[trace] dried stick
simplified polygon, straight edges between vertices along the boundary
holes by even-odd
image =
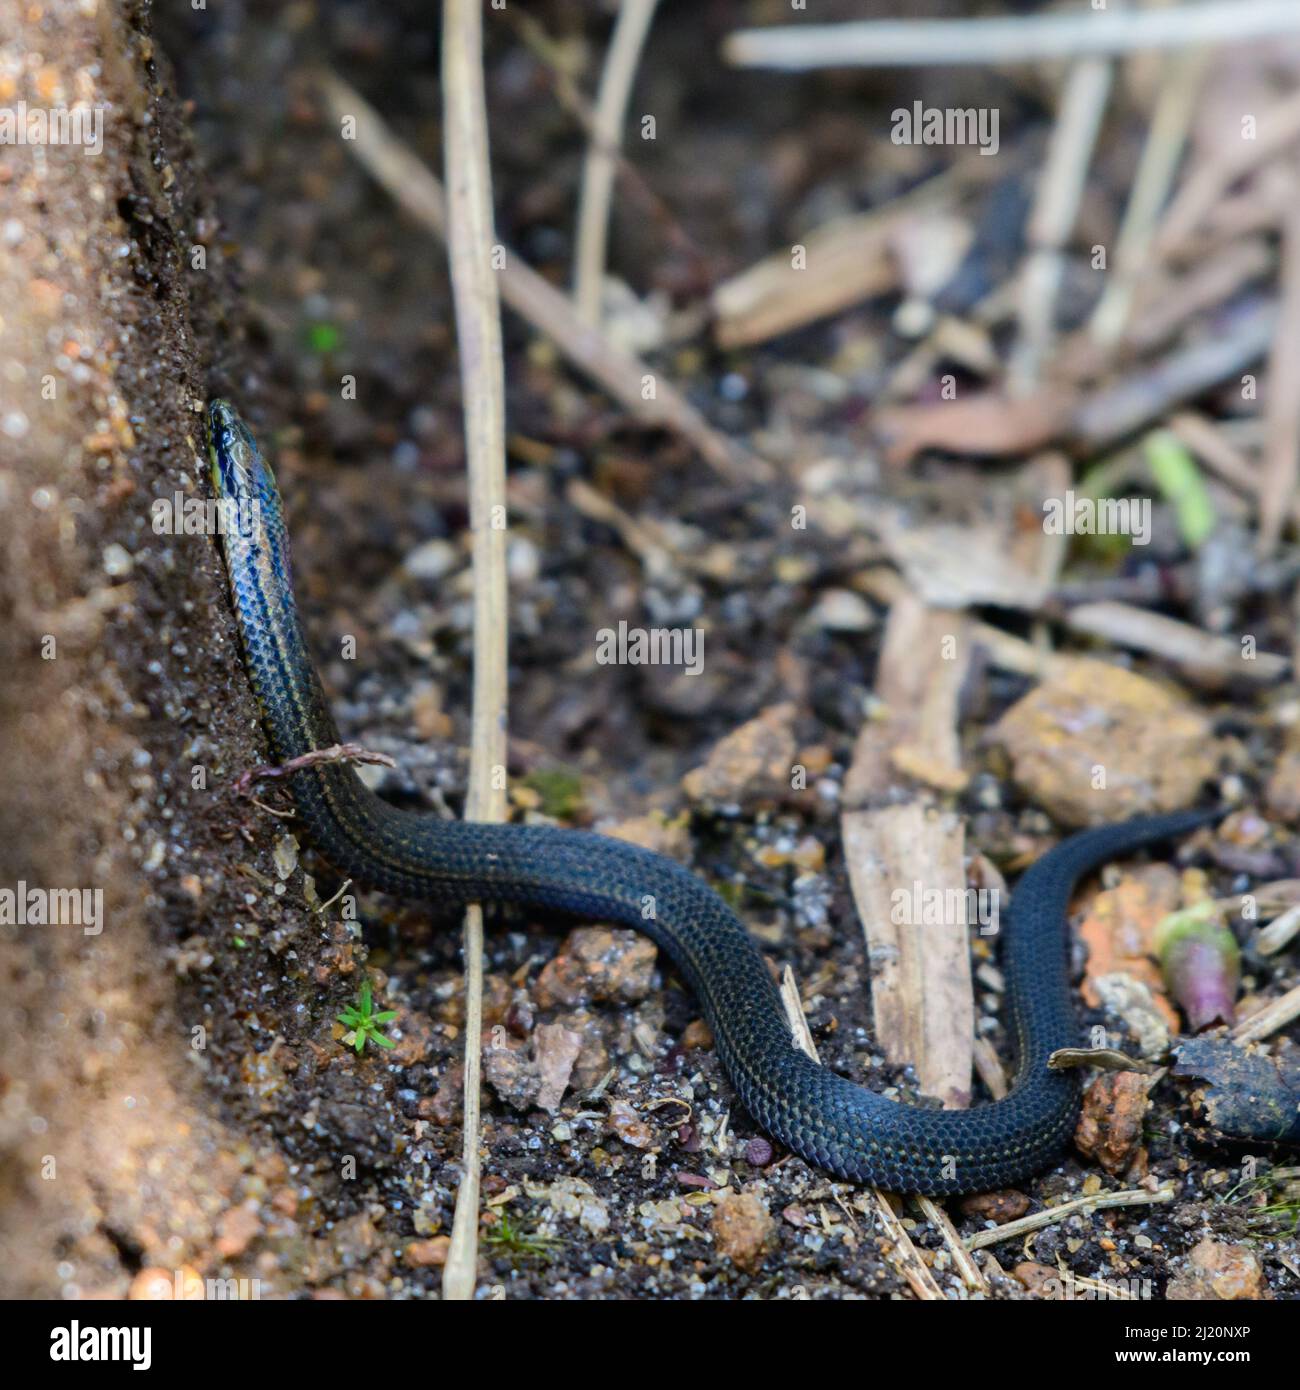
[[[1233,1041],[1243,1046],[1264,1039],[1288,1024],[1300,1015],[1300,986],[1296,986],[1271,1002],[1259,1011],[1235,1026],[1230,1035]]]
[[[954,1265],[968,1290],[989,1293],[989,1288],[986,1278],[975,1263],[945,1210],[933,1199],[927,1196],[918,1196],[916,1200],[919,1208],[928,1221],[939,1231],[948,1249]]]
[[[1159,253],[1170,254],[1195,231],[1200,222],[1228,193],[1235,183],[1285,150],[1300,137],[1300,93],[1294,93],[1266,109],[1259,117],[1257,138],[1242,141],[1239,149],[1208,161],[1183,183],[1166,211],[1157,237],[1156,248]]]
[[[447,240],[458,335],[473,547],[474,607],[474,666],[471,764],[465,818],[475,821],[503,821],[506,810],[505,792],[495,772],[506,763],[506,637],[504,372],[497,273],[492,267],[494,241],[486,107],[483,82],[481,8],[477,0],[445,0],[443,14],[444,155],[448,181]],[[466,981],[463,1165],[443,1283],[444,1299],[472,1300],[477,1279],[483,950],[482,909],[475,903],[466,912],[464,950]]]
[[[594,128],[585,159],[579,207],[575,260],[574,298],[579,316],[590,325],[600,323],[601,293],[605,266],[610,204],[626,109],[640,56],[658,0],[621,0],[594,109]]]
[[[569,299],[505,246],[500,247],[505,266],[498,273],[501,299],[542,335],[550,339],[575,368],[597,384],[642,423],[674,432],[688,443],[727,481],[752,484],[773,480],[772,467],[715,430],[670,381],[634,355],[618,347],[597,329],[580,321]],[[334,73],[322,72],[317,79],[334,118],[355,123],[347,146],[367,170],[401,207],[441,240],[446,238],[446,209],[442,186],[417,156],[390,131],[375,110]]]
[[[1099,9],[1041,15],[945,21],[867,21],[822,25],[796,25],[734,31],[722,44],[723,60],[737,66],[803,71],[817,68],[1032,63],[1053,59],[1110,56],[1149,49],[1174,48],[1207,43],[1237,43],[1300,30],[1300,7],[1291,0],[1215,0],[1173,8],[1123,11]]]
[[[1086,58],[1072,66],[1065,86],[1030,221],[1028,235],[1029,251],[1021,275],[1018,300],[1019,337],[1009,368],[1009,389],[1018,394],[1027,394],[1037,382],[1053,336],[1053,318],[1064,265],[1062,249],[1076,221],[1082,191],[1113,81],[1113,63],[1104,58]]]
[[[705,281],[712,279],[704,252],[682,225],[667,202],[651,185],[616,143],[606,144],[598,138],[594,110],[567,70],[558,49],[538,20],[516,8],[508,13],[520,40],[547,70],[557,102],[581,126],[590,143],[604,149],[628,190],[656,223],[669,243],[694,265],[696,271]]]
[[[1259,495],[1259,551],[1268,556],[1278,544],[1293,501],[1300,464],[1300,400],[1294,388],[1300,372],[1300,210],[1292,209],[1283,227],[1281,282],[1281,306],[1268,365],[1268,393],[1266,409],[1267,442]]]
[[[1094,341],[1111,348],[1122,340],[1139,276],[1145,268],[1155,227],[1184,151],[1196,101],[1209,56],[1204,49],[1192,49],[1167,58],[1154,111],[1116,243],[1112,276],[1092,315],[1089,326]]]
[[[1066,1201],[1037,1213],[1006,1223],[994,1229],[981,1230],[966,1238],[965,1245],[971,1251],[1018,1237],[1038,1229],[1058,1223],[1076,1212],[1089,1212],[1101,1209],[1165,1203],[1173,1200],[1176,1194],[1173,1185],[1154,1190],[1135,1189],[1111,1193],[1099,1193]]]

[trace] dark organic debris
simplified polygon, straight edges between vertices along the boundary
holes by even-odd
[[[1178,1048],[1174,1075],[1209,1083],[1193,1091],[1192,1102],[1198,1117],[1203,1119],[1214,1136],[1237,1140],[1300,1144],[1300,1065],[1246,1049],[1220,1039],[1200,1038],[1185,1042]]]

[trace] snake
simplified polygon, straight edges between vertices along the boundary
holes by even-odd
[[[1006,1095],[969,1109],[937,1109],[883,1097],[814,1060],[797,1046],[769,965],[741,920],[717,892],[678,862],[628,841],[563,826],[460,821],[389,804],[366,785],[346,759],[313,758],[342,742],[310,653],[294,595],[285,511],[271,466],[233,404],[216,398],[208,409],[209,475],[224,518],[218,527],[243,660],[271,749],[284,768],[298,816],[314,846],[337,871],[361,885],[409,899],[445,904],[508,904],[632,928],[649,937],[668,957],[693,991],[735,1092],[756,1123],[788,1150],[837,1178],[903,1193],[935,1196],[1006,1189],[1054,1164],[1074,1130],[1080,1106],[1080,1073],[1049,1068],[1051,1053],[1078,1043],[1079,1031],[1070,994],[1067,917],[1075,881],[1104,863],[1186,834],[1222,812],[1194,809],[1145,816],[1076,833],[1046,852],[1020,876],[1001,936],[1009,1025],[1019,1063]]]

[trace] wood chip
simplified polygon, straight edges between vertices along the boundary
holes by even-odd
[[[969,954],[969,930],[965,917],[964,830],[959,816],[928,814],[918,802],[871,811],[848,812],[842,820],[843,843],[854,897],[872,965],[873,1033],[891,1063],[913,1066],[921,1091],[953,1109],[970,1104],[975,1016]],[[924,903],[961,904],[961,910],[927,914]]]

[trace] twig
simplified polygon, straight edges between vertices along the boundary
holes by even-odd
[[[1079,445],[1097,452],[1163,416],[1173,408],[1246,369],[1267,352],[1275,334],[1278,317],[1277,303],[1261,298],[1251,298],[1220,314],[1201,337],[1171,352],[1154,365],[1134,373],[1086,399],[1075,412],[1068,431]]]
[[[1252,502],[1257,501],[1259,489],[1259,471],[1245,454],[1225,437],[1219,427],[1205,416],[1193,411],[1182,411],[1170,418],[1168,428],[1197,458],[1239,493]]]
[[[995,1229],[976,1232],[965,1240],[966,1248],[971,1251],[999,1243],[1057,1223],[1076,1212],[1089,1212],[1100,1209],[1164,1203],[1174,1200],[1175,1188],[1168,1186],[1151,1192],[1141,1188],[1113,1193],[1100,1193],[1071,1200],[1000,1226]]]
[[[984,1275],[975,1263],[945,1210],[930,1197],[918,1195],[916,1202],[925,1217],[940,1233],[951,1255],[954,1265],[967,1288],[972,1291],[989,1292],[988,1284]]]
[[[598,137],[594,111],[565,66],[558,47],[538,20],[515,7],[506,11],[521,41],[550,74],[556,100],[580,125],[591,144],[603,150],[613,162],[620,177],[661,229],[668,242],[692,264],[693,272],[707,283],[712,278],[704,252],[678,219],[673,210],[622,151],[617,143],[607,144]]]
[[[1244,139],[1230,153],[1208,161],[1185,181],[1166,211],[1156,242],[1158,252],[1169,254],[1191,234],[1202,220],[1240,179],[1281,152],[1300,137],[1300,96],[1298,92],[1264,111],[1257,124],[1256,139]]]
[[[1022,272],[1018,296],[1019,338],[1009,366],[1009,388],[1016,394],[1026,394],[1036,385],[1053,336],[1053,317],[1064,266],[1063,247],[1075,223],[1085,180],[1113,81],[1113,63],[1103,58],[1086,58],[1072,66],[1063,93],[1027,232],[1029,249]]]
[[[690,444],[719,474],[730,482],[754,484],[772,480],[772,467],[716,431],[664,375],[610,341],[603,333],[579,319],[570,301],[511,250],[501,246],[504,266],[498,273],[501,299],[554,344],[575,368],[596,383],[642,423],[674,432]],[[355,121],[353,137],[346,142],[359,161],[396,202],[441,240],[446,237],[446,210],[442,186],[415,154],[392,134],[374,109],[336,75],[322,71],[319,81],[333,117]]]
[[[259,765],[240,774],[233,784],[234,794],[241,796],[249,795],[253,782],[283,779],[293,776],[296,772],[325,764],[353,762],[394,768],[397,764],[391,756],[367,749],[355,743],[342,743],[311,751],[277,765]]]
[[[993,1100],[1001,1099],[1009,1092],[1005,1069],[996,1051],[986,1037],[976,1037],[974,1045],[974,1063],[976,1071]]]
[[[1122,338],[1126,358],[1139,359],[1171,341],[1194,320],[1236,300],[1247,287],[1271,275],[1278,259],[1266,236],[1257,234],[1231,238],[1177,275],[1143,275],[1135,294],[1134,308]],[[1109,347],[1101,355],[1099,376],[1114,366]],[[1268,230],[1270,238],[1276,226],[1276,218]]]
[[[1235,1026],[1230,1034],[1233,1041],[1242,1045],[1262,1040],[1300,1016],[1300,986],[1296,986]]]
[[[1291,0],[1258,0],[1248,5],[1239,0],[1216,0],[1173,8],[1120,11],[1102,9],[1000,18],[942,21],[868,21],[823,25],[782,26],[735,31],[723,42],[723,60],[737,66],[802,71],[816,68],[1031,63],[1053,59],[1110,56],[1142,50],[1212,43],[1238,43],[1300,30],[1300,7]]]
[[[1253,945],[1258,954],[1265,956],[1277,954],[1289,944],[1300,932],[1300,906],[1293,906],[1282,913],[1255,935]]]
[[[1102,601],[1077,605],[1065,612],[1062,620],[1071,630],[1101,639],[1114,646],[1123,646],[1162,657],[1180,666],[1185,672],[1205,678],[1217,676],[1268,683],[1280,678],[1289,670],[1290,660],[1275,653],[1262,651],[1246,656],[1239,640],[1223,637],[1177,619],[1123,602]]]
[[[1294,387],[1300,372],[1300,210],[1293,207],[1286,219],[1283,230],[1280,311],[1269,361],[1266,412],[1267,443],[1260,485],[1259,552],[1266,556],[1278,545],[1293,500],[1300,463],[1300,399]]]
[[[801,1004],[797,982],[791,967],[787,964],[782,971],[780,993],[792,1034],[794,1045],[816,1062],[821,1061]]]
[[[1115,246],[1111,276],[1090,320],[1089,328],[1095,342],[1110,347],[1122,340],[1138,278],[1144,269],[1159,213],[1166,200],[1185,146],[1208,57],[1206,50],[1194,49],[1177,54],[1166,61],[1157,100]]]
[[[471,762],[466,809],[467,820],[500,822],[506,817],[505,791],[495,774],[506,762],[506,632],[504,372],[497,277],[492,265],[494,241],[486,109],[482,68],[481,7],[477,0],[445,0],[443,11],[444,158],[448,181],[447,240],[458,335],[473,547],[474,607],[474,665]],[[465,1032],[463,1166],[443,1282],[444,1299],[472,1300],[477,1277],[483,950],[482,910],[476,903],[468,908],[465,920],[466,1027]]]
[[[951,166],[889,202],[867,212],[837,217],[801,237],[804,270],[793,269],[791,246],[770,254],[715,287],[711,299],[717,342],[724,348],[754,345],[894,288],[900,276],[890,243],[905,230],[909,218],[926,215],[993,179],[993,164],[999,177],[1005,174],[1005,159],[993,161],[974,155]]]
[[[579,316],[589,325],[599,324],[611,196],[617,167],[613,152],[619,149],[627,105],[640,56],[658,0],[621,0],[598,92],[594,113],[595,129],[586,154],[580,198],[575,257],[574,297]]]
[[[933,1275],[917,1251],[901,1221],[893,1210],[884,1194],[874,1186],[871,1190],[878,1220],[886,1240],[892,1244],[895,1266],[921,1301],[944,1301],[944,1296]]]

